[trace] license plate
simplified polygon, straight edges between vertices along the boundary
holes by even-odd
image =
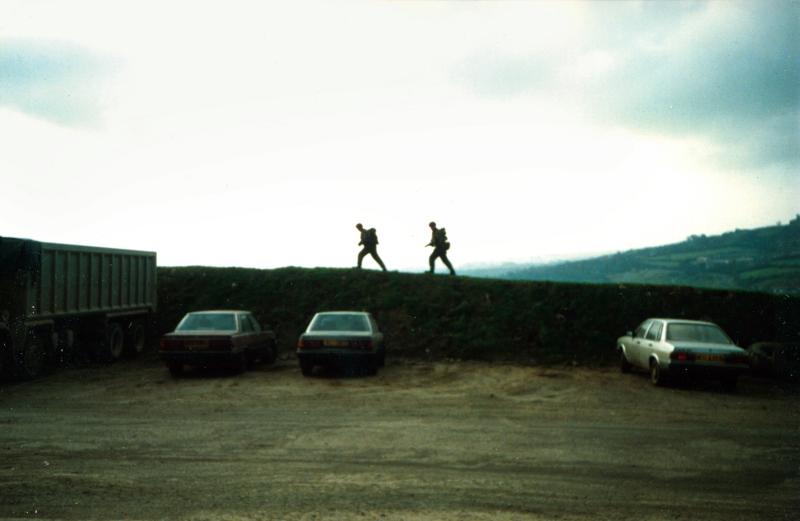
[[[190,350],[204,349],[208,347],[208,341],[204,340],[195,340],[193,341],[186,341],[184,344],[187,349]]]
[[[349,341],[329,339],[331,340],[324,340],[322,344],[326,347],[348,347],[349,345]]]
[[[707,355],[698,355],[696,356],[696,360],[703,361],[708,361],[721,362],[724,360],[723,356],[719,355],[711,355],[705,354]]]

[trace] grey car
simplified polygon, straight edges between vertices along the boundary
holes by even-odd
[[[211,310],[187,313],[181,320],[174,331],[163,336],[160,341],[159,356],[166,365],[173,376],[179,376],[183,371],[185,365],[201,366],[220,365],[227,365],[241,373],[248,366],[259,360],[270,365],[274,362],[277,354],[275,333],[271,330],[263,329],[251,312],[239,310]]]
[[[711,322],[669,318],[649,318],[640,324],[634,332],[629,332],[617,340],[617,348],[622,372],[628,372],[634,367],[649,371],[652,384],[662,385],[670,378],[692,375],[719,379],[725,388],[731,390],[735,388],[739,376],[750,371],[747,352],[735,344],[719,326]]]
[[[298,340],[296,352],[303,376],[311,375],[314,367],[318,365],[348,370],[362,367],[369,374],[376,374],[378,367],[383,367],[385,360],[384,337],[372,315],[368,312],[350,311],[328,311],[315,314],[305,331]]]

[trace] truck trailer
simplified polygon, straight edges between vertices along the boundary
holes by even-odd
[[[149,325],[156,310],[156,252],[149,252],[40,242],[28,239],[0,237],[0,374],[21,379],[34,378],[53,365],[84,357],[111,363],[127,354],[136,355],[145,349]]]

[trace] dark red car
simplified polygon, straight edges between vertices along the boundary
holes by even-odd
[[[159,354],[173,376],[179,376],[186,365],[195,366],[228,366],[239,372],[243,372],[247,366],[260,361],[270,364],[276,360],[277,350],[274,332],[262,329],[255,317],[249,311],[229,310],[212,310],[187,313],[174,331],[163,336],[160,341]]]

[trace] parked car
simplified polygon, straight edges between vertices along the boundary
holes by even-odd
[[[171,374],[176,377],[182,373],[185,365],[198,366],[226,365],[241,373],[247,366],[259,361],[271,364],[276,360],[277,350],[274,332],[263,329],[250,311],[228,310],[211,310],[187,313],[173,331],[163,336],[160,341],[159,356],[166,364]]]
[[[663,385],[668,378],[696,375],[720,379],[726,389],[731,390],[735,388],[739,376],[750,371],[747,352],[735,344],[719,326],[710,322],[663,318],[649,318],[640,324],[634,332],[629,332],[617,340],[617,348],[622,372],[628,372],[631,368],[636,367],[649,371],[652,384]]]
[[[800,343],[794,342],[759,342],[749,345],[747,349],[753,373],[759,376],[771,377],[782,380],[793,381],[800,379]]]
[[[296,352],[303,376],[310,376],[314,367],[318,365],[345,369],[362,368],[369,374],[376,374],[378,367],[384,366],[385,360],[384,338],[374,318],[367,312],[345,311],[328,311],[315,314],[304,333],[299,338]]]

